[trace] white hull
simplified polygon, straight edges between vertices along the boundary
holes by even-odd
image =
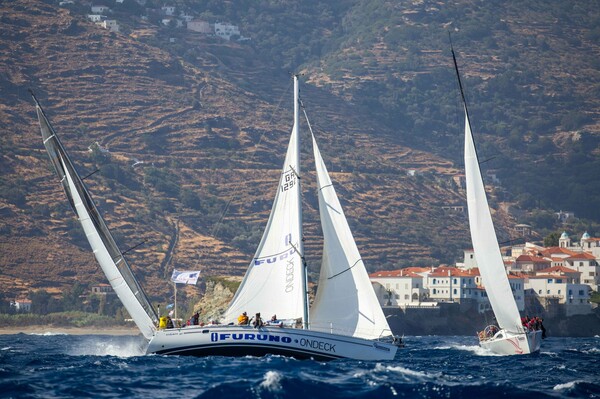
[[[510,333],[505,330],[501,330],[491,338],[480,341],[480,346],[494,353],[504,355],[509,355],[528,354],[540,351],[542,336],[542,332],[541,330],[518,334]]]
[[[267,354],[283,355],[303,359],[327,360],[345,358],[361,360],[393,360],[398,347],[391,343],[294,328],[264,327],[257,329],[250,326],[218,326],[195,326],[157,331],[154,337],[150,340],[147,353],[178,355],[209,356],[263,356]]]

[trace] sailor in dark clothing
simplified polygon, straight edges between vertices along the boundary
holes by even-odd
[[[260,316],[260,313],[256,313],[253,323],[253,327],[255,328],[259,328],[263,326],[263,322]]]

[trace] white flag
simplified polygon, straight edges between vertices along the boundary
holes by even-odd
[[[201,271],[180,271],[174,270],[170,280],[175,283],[196,285],[198,279]]]

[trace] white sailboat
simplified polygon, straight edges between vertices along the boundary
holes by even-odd
[[[298,77],[294,75],[294,123],[282,173],[269,219],[260,243],[242,282],[225,314],[225,325],[195,326],[170,329],[156,329],[157,317],[152,307],[144,305],[134,293],[146,297],[127,267],[128,275],[135,284],[134,288],[126,288],[134,299],[119,295],[124,305],[148,341],[147,353],[205,356],[215,355],[236,356],[276,354],[300,358],[329,359],[345,358],[363,360],[393,360],[398,347],[375,294],[311,130],[319,191],[319,206],[324,239],[324,247],[319,286],[315,301],[309,311],[306,268],[303,245],[300,173],[300,155]],[[61,181],[72,181],[65,190],[82,224],[87,223],[90,231],[86,233],[98,260],[106,274],[113,258],[98,257],[99,253],[109,247],[118,250],[87,191],[39,105],[35,99],[44,142]],[[254,328],[248,325],[235,325],[238,316],[243,312],[276,315],[278,319],[292,321],[283,325]],[[97,242],[92,239],[98,229],[111,240]],[[118,263],[125,262],[119,252]],[[85,222],[91,218],[93,223]]]
[[[466,100],[463,91],[454,50],[452,48],[452,55],[462,97],[465,115],[465,131],[464,154],[468,214],[471,237],[476,261],[480,271],[485,289],[497,322],[499,326],[489,326],[479,334],[480,346],[498,354],[508,355],[519,354],[527,354],[539,351],[541,343],[542,331],[538,330],[533,331],[524,329],[508,278],[497,239],[488,203],[470,123]]]

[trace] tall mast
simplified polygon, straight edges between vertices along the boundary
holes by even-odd
[[[477,152],[477,147],[474,140],[470,121],[470,116],[468,111],[467,102],[465,96],[459,71],[456,58],[451,39],[450,32],[449,33],[450,43],[451,47],[451,51],[456,74],[458,82],[462,100],[465,111],[466,116],[466,120],[469,126],[469,129],[473,143],[473,145],[475,148],[475,153],[477,157],[479,166],[479,158]],[[480,165],[479,167],[480,171],[481,169]]]
[[[303,329],[309,329],[308,294],[308,286],[306,264],[304,256],[304,248],[302,208],[301,187],[300,188],[298,191],[300,197],[298,209],[300,224],[299,226],[300,234],[299,250],[302,262],[301,271],[302,288],[304,293],[303,310]],[[299,109],[300,105],[299,96],[299,75],[295,74],[294,77],[294,127],[296,130],[296,152],[300,158],[300,145],[299,122]],[[300,177],[301,173],[300,166],[300,160],[298,160],[296,175],[297,173],[298,184],[300,184]]]

